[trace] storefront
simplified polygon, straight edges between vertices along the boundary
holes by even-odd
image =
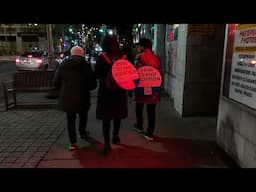
[[[209,115],[217,115],[218,111],[219,98],[221,82],[221,71],[223,51],[225,31],[225,24],[143,24],[135,26],[134,40],[138,40],[141,37],[151,38],[153,45],[153,51],[160,56],[163,69],[163,87],[164,89],[170,97],[171,103],[170,107],[174,107],[177,112],[182,116]]]
[[[225,49],[224,53],[222,81],[222,88],[219,107],[218,124],[217,134],[218,138],[218,142],[226,152],[230,154],[237,162],[242,167],[256,167],[256,115],[255,111],[256,107],[256,34],[256,24],[227,24],[226,28]]]
[[[166,26],[165,50],[166,56],[166,61],[164,77],[164,87],[166,91],[170,96],[174,107],[181,116],[186,116],[217,115],[218,109],[221,76],[221,72],[223,49],[225,29],[225,25],[219,24],[171,24]]]
[[[177,74],[177,52],[178,32],[178,24],[168,24],[166,25],[165,44],[166,44],[165,48],[166,62],[163,69],[164,73],[164,88],[168,94],[173,100],[175,96],[173,91],[174,87],[174,80]]]

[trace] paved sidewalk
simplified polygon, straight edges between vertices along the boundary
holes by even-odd
[[[202,117],[180,118],[174,110],[168,97],[163,97],[161,102],[157,108],[157,118],[156,139],[153,143],[148,141],[132,130],[133,124],[135,121],[134,104],[131,98],[129,101],[129,117],[122,122],[120,131],[121,145],[112,145],[112,152],[107,156],[102,155],[103,144],[102,127],[101,122],[95,118],[96,97],[96,93],[93,93],[91,110],[89,111],[88,126],[90,133],[90,138],[87,142],[78,138],[79,151],[71,152],[68,149],[68,139],[67,135],[65,114],[53,109],[15,109],[5,112],[0,112],[0,168],[90,168],[169,168],[218,167],[222,168],[231,167],[236,167],[232,160],[218,147],[215,140],[216,124],[216,119],[213,117]]]
[[[7,112],[1,112],[0,119],[0,162],[0,167],[6,168],[7,167],[12,167],[16,168],[21,167],[27,168],[36,167],[60,136],[64,130],[64,115],[53,110],[11,110]]]

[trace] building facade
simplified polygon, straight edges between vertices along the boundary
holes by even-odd
[[[0,54],[3,55],[18,55],[22,53],[27,50],[31,49],[33,47],[38,47],[41,49],[47,49],[48,42],[47,41],[47,30],[46,25],[40,24],[1,24],[0,27]]]
[[[217,139],[218,143],[241,167],[248,168],[256,168],[256,111],[256,66],[255,68],[256,60],[256,24],[226,24],[225,39],[225,46],[223,62],[221,90],[219,106],[217,129]]]
[[[216,136],[218,145],[243,168],[256,168],[256,162],[256,76],[256,24],[170,24],[159,26],[157,23],[152,30],[148,30],[148,34],[146,29],[151,29],[152,27],[141,26],[135,31],[134,41],[142,37],[147,37],[152,40],[154,49],[157,53],[162,53],[164,73],[164,89],[170,98],[170,108],[173,106],[181,117],[190,116],[209,115],[217,117],[217,121]],[[164,34],[164,43],[162,43],[161,34]]]
[[[163,88],[170,97],[170,107],[174,107],[178,113],[182,116],[209,115],[217,115],[218,111],[219,96],[221,83],[221,69],[224,43],[225,25],[215,24],[141,24],[134,27],[134,42],[138,41],[139,38],[144,37],[151,39],[153,43],[153,51],[160,56],[162,63],[164,73],[163,76]]]

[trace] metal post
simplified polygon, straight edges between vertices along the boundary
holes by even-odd
[[[52,24],[47,24],[47,34],[48,50],[49,62],[48,69],[54,69],[55,65],[54,54],[53,39],[52,34]]]

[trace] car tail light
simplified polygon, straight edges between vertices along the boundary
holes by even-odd
[[[20,59],[17,58],[15,61],[17,62],[15,63],[20,63]]]
[[[39,58],[36,62],[40,64],[42,63],[42,60],[40,59]]]

